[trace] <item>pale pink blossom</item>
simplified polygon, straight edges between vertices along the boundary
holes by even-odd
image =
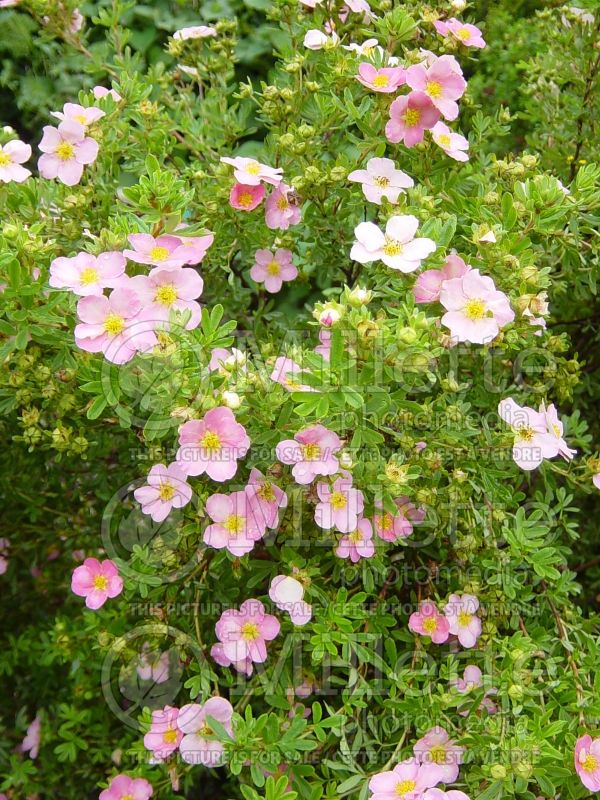
[[[469,796],[465,793],[459,790],[450,790],[444,791],[436,787],[427,789],[423,795],[423,800],[470,800]]]
[[[563,423],[559,419],[557,411],[553,403],[546,410],[544,402],[542,403],[539,410],[544,417],[548,432],[552,436],[556,439],[556,445],[558,449],[558,454],[568,461],[572,460],[577,451],[568,447],[563,435],[564,431]]]
[[[277,458],[284,464],[293,464],[292,474],[297,483],[304,485],[310,483],[317,475],[333,475],[338,471],[339,461],[335,454],[341,447],[341,441],[335,432],[329,430],[321,424],[316,424],[299,431],[292,439],[285,440],[279,443],[276,448]]]
[[[209,371],[217,371],[224,376],[236,371],[247,372],[247,358],[245,353],[232,346],[231,350],[224,348],[215,348],[211,350],[211,356],[208,367]]]
[[[279,509],[285,509],[289,501],[286,493],[272,481],[266,477],[257,469],[253,468],[250,473],[248,483],[245,489],[252,511],[253,517],[267,528],[277,528],[279,523]]]
[[[122,99],[121,95],[115,90],[111,88],[109,89],[105,87],[99,85],[94,87],[92,91],[95,99],[100,100],[108,96],[109,96],[116,102],[120,102]]]
[[[501,419],[511,427],[514,435],[513,451],[512,452],[514,461],[523,469],[529,471],[534,469],[540,465],[544,458],[552,458],[559,453],[559,441],[554,433],[548,430],[548,424],[545,415],[527,406],[521,407],[511,397],[500,401],[498,408],[498,413]]]
[[[189,39],[208,38],[216,36],[217,32],[215,28],[211,26],[199,25],[201,26],[191,26],[180,29],[174,32],[173,37],[174,39],[184,41]]]
[[[278,249],[274,252],[264,249],[258,249],[255,253],[255,262],[250,271],[251,278],[258,283],[263,283],[266,290],[271,293],[277,293],[282,287],[284,282],[293,280],[298,276],[298,271],[292,261],[292,254],[290,250],[284,249]]]
[[[471,270],[471,267],[465,263],[463,259],[455,254],[450,254],[446,259],[441,269],[437,270],[427,270],[420,273],[413,288],[413,294],[417,303],[427,303],[439,301],[441,289],[444,281],[456,278],[461,277]]]
[[[396,765],[392,770],[378,773],[371,778],[369,782],[370,800],[421,800],[424,791],[435,784],[430,775],[427,765],[421,765],[412,757]]]
[[[31,171],[20,165],[30,158],[32,153],[31,146],[17,139],[13,139],[3,146],[0,145],[0,181],[5,183],[12,182],[20,183],[24,181],[31,175]]]
[[[134,491],[134,497],[141,505],[142,512],[149,515],[155,522],[162,522],[169,514],[173,508],[181,508],[188,504],[192,497],[192,489],[187,482],[187,476],[177,463],[173,463],[167,466],[163,464],[156,464],[149,471],[146,484]]]
[[[414,238],[420,223],[414,215],[397,215],[390,218],[386,224],[385,233],[375,224],[371,222],[360,223],[355,229],[356,241],[350,252],[350,258],[362,264],[380,260],[387,266],[405,273],[412,272],[419,268],[422,260],[435,251],[436,245],[434,241],[428,238]]]
[[[148,781],[142,778],[132,778],[124,774],[119,774],[111,779],[108,788],[102,791],[99,796],[99,800],[149,800],[153,793],[153,787]]]
[[[443,610],[449,624],[449,632],[457,637],[463,647],[470,648],[475,646],[482,630],[481,621],[477,615],[479,604],[478,598],[469,594],[451,594]]]
[[[184,705],[180,710],[177,719],[177,726],[184,735],[180,743],[179,748],[183,761],[189,764],[201,764],[205,766],[216,767],[223,764],[224,747],[211,728],[210,717],[221,724],[231,737],[233,733],[232,724],[233,707],[226,699],[219,697],[211,697],[202,705],[194,703]]]
[[[592,792],[600,792],[600,738],[593,739],[589,734],[577,738],[574,753],[574,757],[575,769],[583,785]]]
[[[314,352],[320,355],[326,361],[330,361],[331,341],[331,331],[327,330],[319,330],[319,344],[314,348]]]
[[[483,678],[481,670],[475,665],[466,665],[462,678],[450,680],[450,686],[455,687],[459,694],[466,695],[483,686]],[[497,693],[497,689],[493,687],[486,690],[483,698],[481,702],[481,707],[485,708],[489,714],[495,714],[497,710],[497,706],[490,698]],[[469,716],[469,709],[457,711],[462,716]]]
[[[447,60],[442,56],[429,67],[422,64],[416,64],[409,67],[406,72],[406,83],[413,90],[425,93],[439,110],[444,118],[451,120],[457,119],[459,109],[456,101],[464,94],[467,84],[462,75],[456,72],[454,66],[454,60]]]
[[[0,538],[0,575],[5,574],[8,568],[9,559],[8,559],[10,543],[7,538]]]
[[[320,502],[315,507],[315,521],[319,527],[328,530],[334,527],[344,534],[356,530],[359,517],[364,507],[364,497],[362,491],[352,487],[352,478],[338,477],[332,486],[322,481],[317,484],[317,494]]]
[[[108,598],[114,598],[123,591],[123,581],[119,574],[116,566],[112,560],[108,559],[101,562],[95,558],[87,558],[81,566],[75,568],[72,574],[71,589],[76,595],[86,598],[85,603],[88,608],[96,610],[102,606]]]
[[[301,211],[295,200],[293,190],[286,184],[282,182],[273,190],[267,199],[265,205],[265,221],[268,228],[273,229],[287,230],[290,226],[298,223],[301,218]]]
[[[125,270],[126,260],[122,253],[115,251],[103,252],[97,256],[82,252],[72,257],[58,257],[51,262],[50,271],[49,285],[54,288],[68,289],[78,296],[102,295],[105,288],[114,288],[119,285]]]
[[[223,645],[223,654],[234,663],[244,661],[248,658],[257,663],[263,663],[267,658],[266,642],[272,640],[279,634],[280,624],[276,617],[265,613],[263,604],[255,599],[248,599],[242,603],[239,610],[231,609],[224,611],[215,627],[216,636]]]
[[[150,322],[141,315],[142,304],[136,292],[126,287],[118,287],[112,291],[109,297],[93,295],[80,298],[77,307],[77,314],[80,321],[74,330],[76,345],[85,351],[95,353],[102,352],[107,360],[116,364],[122,364],[131,360],[138,351],[144,352],[157,345],[157,339]]]
[[[357,522],[356,527],[341,538],[335,551],[336,555],[341,558],[350,558],[352,563],[356,563],[362,558],[369,558],[373,556],[375,552],[373,540],[373,527],[371,522],[366,518],[360,518]]]
[[[219,642],[211,647],[210,653],[215,662],[221,666],[226,667],[232,666],[239,672],[244,674],[249,678],[252,674],[254,669],[252,659],[248,657],[239,661],[233,661],[225,655],[223,644]]]
[[[136,263],[166,268],[174,268],[183,266],[186,262],[184,253],[175,254],[181,244],[181,240],[178,236],[166,235],[155,237],[149,234],[129,234],[128,239],[134,249],[125,249],[123,253],[125,257]]]
[[[274,368],[270,376],[271,380],[275,381],[286,388],[289,392],[315,392],[314,388],[300,383],[298,379],[303,370],[303,368],[291,359],[284,357],[278,357],[275,363]]]
[[[144,744],[145,748],[153,753],[153,758],[159,761],[166,760],[178,747],[184,735],[177,726],[177,722],[179,711],[177,708],[167,705],[161,710],[156,710],[152,712],[152,721],[150,729],[144,736]]]
[[[600,490],[600,473],[597,473],[593,475],[592,480],[593,484],[596,488]]]
[[[31,759],[36,759],[38,755],[41,741],[41,715],[38,713],[28,727],[26,734],[19,748],[20,752],[27,753]]]
[[[464,749],[451,740],[447,731],[437,725],[430,730],[414,744],[413,749],[414,754],[419,763],[428,765],[431,778],[434,784],[440,782],[446,784],[453,783],[458,778],[460,765],[463,760]]]
[[[179,429],[179,448],[177,452],[176,460],[188,475],[196,476],[204,473],[217,482],[229,481],[237,472],[237,460],[245,456],[250,446],[250,440],[243,425],[237,423],[234,415],[230,409],[220,405],[208,411],[201,420],[191,420],[183,424]]]
[[[277,575],[271,582],[269,590],[269,596],[272,601],[279,609],[288,613],[293,624],[297,626],[301,626],[309,622],[312,616],[312,607],[303,600],[304,594],[304,587],[299,581],[292,577],[281,575]]]
[[[489,230],[479,236],[478,241],[480,243],[496,243],[497,239],[493,230]]]
[[[234,556],[239,557],[251,551],[256,543],[265,533],[265,521],[262,515],[254,512],[254,507],[245,491],[237,491],[228,495],[217,493],[210,496],[206,502],[206,512],[214,522],[204,530],[203,540],[205,544],[216,549],[228,549]]]
[[[72,14],[71,19],[69,25],[69,33],[76,33],[80,31],[84,25],[85,19],[81,13],[78,8],[75,8]]]
[[[491,278],[480,274],[479,270],[473,269],[461,277],[443,281],[440,293],[440,302],[448,312],[443,315],[441,322],[450,329],[452,337],[459,342],[469,342],[481,344],[491,342],[498,334],[502,328],[514,320],[515,315],[510,306],[508,297],[496,288]]]
[[[393,515],[386,511],[381,510],[373,516],[373,522],[376,534],[384,541],[393,542],[411,535],[413,531],[413,523],[418,524],[423,521],[425,514],[425,510],[421,508],[419,509],[409,502],[407,497],[403,496],[395,499],[394,502],[398,510],[397,514]]]
[[[399,197],[406,189],[414,186],[414,181],[406,173],[397,169],[393,160],[386,158],[380,158],[374,157],[369,160],[365,170],[355,170],[348,175],[348,180],[361,183],[364,196],[371,202],[381,205],[382,198],[386,198],[391,204],[397,204]]]
[[[378,93],[391,93],[396,92],[398,88],[406,82],[406,71],[401,67],[384,67],[378,68],[369,62],[362,62],[358,68],[357,80],[366,87]]]
[[[262,184],[251,185],[235,183],[231,190],[229,198],[229,202],[232,208],[247,212],[254,210],[262,201],[265,195],[265,186]]]
[[[462,162],[468,161],[469,157],[467,152],[469,148],[469,143],[467,139],[460,134],[454,132],[444,123],[440,121],[431,130],[433,140],[449,157]]]
[[[145,642],[139,655],[136,671],[141,680],[150,680],[157,685],[166,682],[169,678],[169,652],[152,651],[148,642]]]
[[[38,161],[38,168],[42,177],[48,179],[56,178],[65,185],[72,186],[78,184],[82,176],[84,166],[91,164],[96,160],[99,148],[98,144],[94,139],[87,137],[85,127],[79,123],[71,120],[65,120],[59,124],[58,129],[51,126],[44,126],[44,134],[39,147],[43,154]]]
[[[86,128],[105,116],[105,112],[94,106],[88,107],[84,107],[78,104],[70,103],[65,103],[62,112],[50,112],[51,115],[62,121],[69,120],[78,123]]]
[[[398,97],[392,103],[389,110],[389,119],[385,128],[385,134],[388,140],[393,143],[403,142],[407,147],[411,147],[423,141],[425,130],[433,128],[440,118],[440,111],[433,103],[430,97],[424,93],[414,91],[409,94]]]
[[[438,20],[433,23],[436,30],[439,34],[445,37],[451,36],[462,44],[467,47],[484,48],[486,44],[482,36],[481,31],[477,26],[468,23],[464,23],[455,18],[444,21]]]
[[[435,603],[429,600],[424,600],[419,605],[419,610],[410,615],[408,626],[411,631],[425,637],[430,637],[432,641],[437,644],[441,644],[447,641],[450,632],[448,619],[440,613]]]
[[[306,32],[303,42],[303,46],[314,51],[334,47],[339,43],[339,38],[333,30],[329,35],[318,29],[311,29]]]
[[[194,330],[201,322],[201,306],[195,301],[203,292],[203,280],[194,269],[186,268],[178,268],[156,267],[150,271],[149,275],[138,275],[130,278],[126,285],[132,287],[137,294],[149,318],[156,321],[168,322],[172,311],[181,312],[190,312],[190,317],[185,326],[186,330]]]
[[[281,182],[283,173],[282,168],[274,168],[264,164],[252,158],[242,157],[221,157],[220,161],[234,167],[234,177],[237,182],[246,186],[254,186],[264,183],[276,186]]]
[[[345,0],[345,8],[354,13],[359,13],[363,15],[362,19],[364,23],[368,25],[371,22],[377,18],[374,15],[367,0]]]
[[[183,236],[179,238],[180,243],[172,254],[173,259],[185,258],[184,265],[196,265],[202,262],[208,250],[214,242],[214,234],[210,233],[203,236],[197,237],[189,237]]]

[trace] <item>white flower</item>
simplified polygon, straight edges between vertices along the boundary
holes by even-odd
[[[375,224],[370,222],[360,223],[355,229],[356,242],[352,248],[350,256],[353,260],[364,263],[380,260],[388,267],[407,273],[415,271],[420,265],[422,260],[435,251],[436,245],[434,241],[428,238],[414,238],[419,225],[417,218],[412,215],[399,215],[389,218],[384,234]]]
[[[394,162],[387,158],[371,158],[366,165],[366,170],[355,170],[348,175],[348,180],[361,183],[363,192],[367,200],[380,205],[383,197],[387,198],[391,203],[396,204],[400,195],[406,189],[414,186],[414,181],[405,173],[397,169]]]

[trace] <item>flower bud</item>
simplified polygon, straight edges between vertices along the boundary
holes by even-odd
[[[506,778],[507,774],[506,768],[503,765],[497,764],[491,767],[490,773],[493,778],[497,780],[502,780]]]
[[[241,405],[242,400],[239,395],[235,392],[231,391],[224,391],[222,395],[222,400],[225,405],[232,410],[237,410]]]
[[[345,290],[346,298],[350,305],[357,307],[364,306],[368,304],[372,298],[372,292],[360,286],[356,286],[351,290]]]

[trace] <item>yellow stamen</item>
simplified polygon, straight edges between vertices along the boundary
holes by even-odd
[[[383,249],[383,253],[387,256],[393,257],[401,254],[403,249],[402,245],[398,242],[394,240],[386,238],[386,240]]]
[[[345,508],[347,504],[347,500],[344,494],[338,491],[334,491],[331,495],[330,502],[331,506],[336,510],[340,510]]]
[[[257,492],[257,495],[263,500],[267,502],[275,502],[276,498],[271,482],[265,481]]]
[[[162,501],[170,501],[174,497],[175,493],[175,489],[171,483],[165,483],[160,485],[159,492],[159,496]]]
[[[68,161],[74,158],[75,151],[73,145],[68,142],[64,141],[56,148],[55,154],[60,160],[64,161]]]
[[[231,536],[236,536],[242,532],[244,528],[245,519],[237,515],[231,515],[227,517],[223,524],[226,529]]]
[[[485,302],[480,299],[475,298],[467,301],[464,310],[465,315],[471,320],[476,321],[482,320],[487,314],[487,310]]]
[[[177,740],[178,736],[177,732],[174,728],[169,728],[163,735],[163,741],[168,744],[175,744]]]
[[[415,127],[419,122],[421,118],[421,112],[417,109],[412,108],[408,108],[405,112],[404,117],[404,122],[407,127]]]
[[[416,787],[416,782],[411,780],[404,780],[399,782],[396,786],[395,792],[400,798],[404,798],[409,793],[413,792]]]
[[[437,138],[439,144],[444,148],[449,148],[451,144],[451,140],[449,135],[445,134],[440,134]]]
[[[280,265],[275,259],[268,264],[266,268],[269,275],[276,276],[280,274]]]
[[[390,180],[388,177],[382,176],[378,176],[374,178],[374,184],[380,188],[385,188],[389,186],[390,184]]]
[[[93,585],[95,589],[103,591],[108,588],[108,578],[103,575],[97,575],[93,580]]]
[[[423,622],[423,628],[427,634],[431,634],[437,630],[437,620],[433,617],[426,617]]]
[[[372,80],[373,86],[380,87],[388,87],[389,83],[389,76],[383,74],[379,74]]]
[[[87,121],[85,115],[81,114],[76,116],[75,117],[74,119],[78,122],[83,125],[87,125]]]
[[[160,246],[154,246],[150,252],[150,258],[154,261],[163,261],[167,259],[170,254],[168,249],[164,247]]]
[[[277,199],[276,204],[277,208],[282,211],[288,209],[289,207],[289,203],[286,197],[282,196]]]
[[[516,431],[517,437],[520,441],[527,442],[531,442],[533,439],[535,434],[532,428],[528,427],[521,427]]]
[[[109,336],[117,336],[122,332],[125,326],[125,322],[124,318],[114,313],[109,313],[105,319],[104,324],[104,329]]]
[[[87,286],[98,281],[99,276],[97,270],[91,267],[86,267],[80,274],[80,284],[83,286]]]
[[[469,30],[464,27],[459,29],[456,33],[459,38],[463,41],[465,41],[469,40],[471,35]]]
[[[426,92],[429,96],[433,98],[437,98],[441,97],[442,93],[442,87],[440,83],[435,81],[429,81],[426,86]]]
[[[242,638],[247,641],[251,641],[257,639],[259,636],[259,630],[257,625],[253,623],[246,623],[241,627]]]
[[[250,207],[253,202],[253,198],[251,194],[247,192],[239,194],[238,200],[238,204],[243,207]]]
[[[320,447],[316,444],[310,443],[300,447],[302,451],[304,460],[310,461],[313,460],[319,460],[321,453]]]
[[[359,543],[363,541],[363,537],[362,532],[358,529],[355,530],[348,535],[348,538],[350,542],[355,544]]]
[[[258,162],[253,162],[246,165],[245,171],[250,175],[256,176],[256,175],[260,174],[261,168]]]
[[[5,166],[11,163],[11,160],[9,156],[0,149],[0,167]]]
[[[202,447],[208,450],[217,450],[221,447],[221,443],[220,438],[217,434],[211,431],[207,431],[203,436],[200,443]]]
[[[442,764],[446,763],[447,755],[446,751],[444,747],[440,745],[431,748],[429,752],[429,757],[431,761],[437,764]]]
[[[459,626],[463,627],[467,627],[470,623],[473,615],[463,611],[458,613],[458,622]]]
[[[155,302],[165,306],[171,306],[177,299],[177,292],[175,288],[172,284],[166,284],[158,288],[155,297]]]
[[[586,754],[585,758],[580,763],[584,771],[592,773],[598,768],[598,760],[591,754]]]

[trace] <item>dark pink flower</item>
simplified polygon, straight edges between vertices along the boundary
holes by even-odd
[[[439,121],[441,115],[439,109],[435,107],[430,97],[424,93],[414,91],[409,94],[396,98],[390,107],[389,113],[390,117],[385,129],[385,135],[390,142],[397,143],[401,141],[409,148],[423,140],[425,130],[430,129]]]
[[[108,559],[101,562],[95,558],[87,558],[81,566],[74,569],[72,576],[71,589],[77,595],[86,598],[85,603],[88,608],[96,610],[102,606],[108,598],[114,598],[123,591],[123,581],[119,574],[116,566],[112,560]]]

